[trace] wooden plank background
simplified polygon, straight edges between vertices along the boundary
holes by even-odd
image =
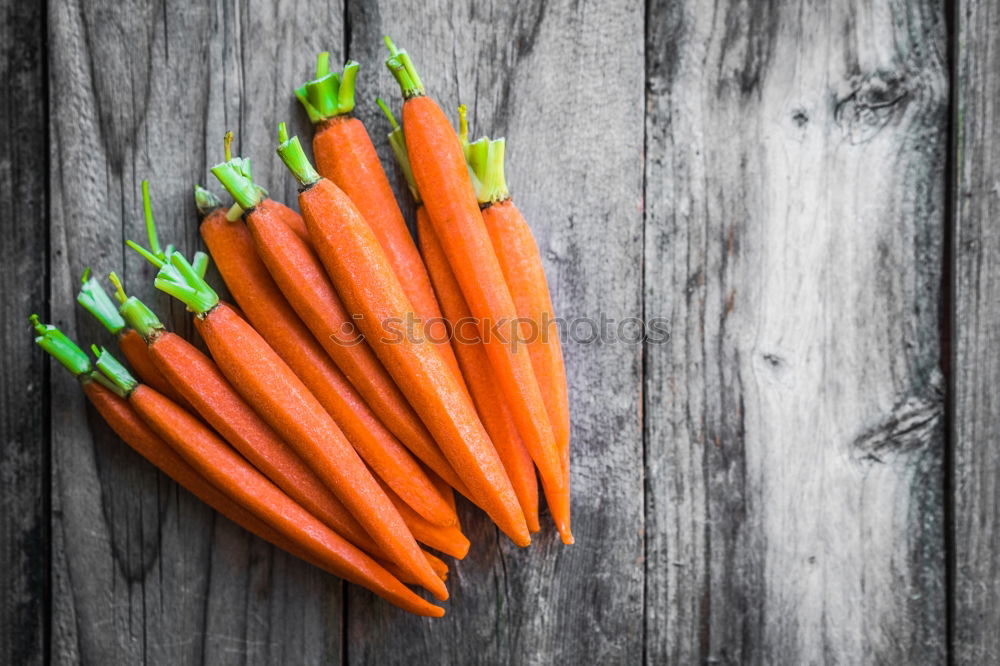
[[[991,216],[1000,211],[999,10],[985,0],[789,1],[708,0],[463,2],[50,0],[46,6],[2,0],[0,199],[4,245],[3,455],[0,459],[0,662],[21,664],[590,663],[991,663],[1000,660],[997,536],[1000,356],[1000,240]],[[398,102],[398,90],[382,66],[384,33],[410,49],[430,92],[448,107],[468,103],[474,132],[508,136],[509,185],[538,236],[558,313],[571,320],[666,322],[668,341],[587,340],[586,324],[566,344],[573,417],[573,511],[577,545],[566,549],[548,529],[525,551],[513,547],[467,506],[462,510],[473,552],[453,570],[446,618],[415,619],[272,548],[202,506],[121,444],[86,406],[72,380],[33,350],[24,317],[37,310],[82,340],[110,341],[72,302],[81,270],[117,271],[179,331],[191,332],[184,311],[151,288],[152,271],[120,244],[142,234],[139,179],[150,178],[161,233],[184,248],[198,245],[191,189],[221,157],[223,132],[230,128],[272,195],[291,202],[295,186],[273,154],[277,121],[310,136],[290,89],[307,77],[318,49],[362,62],[358,109],[388,166],[393,163],[374,96]]]

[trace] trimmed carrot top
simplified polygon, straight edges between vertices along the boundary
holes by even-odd
[[[482,206],[504,201],[510,197],[505,178],[504,164],[505,150],[505,138],[491,140],[488,136],[484,136],[470,143],[468,137],[469,136],[466,105],[459,105],[459,136],[470,172],[477,199]]]
[[[120,386],[95,370],[87,354],[54,325],[41,323],[37,314],[32,314],[29,318],[36,335],[35,343],[54,358],[75,377],[82,381],[95,380],[121,397],[127,395]]]
[[[421,198],[413,176],[402,128],[386,103],[380,98],[376,98],[376,102],[389,121],[392,128],[387,136],[391,147],[406,181],[414,201],[417,205],[421,205]]]
[[[197,184],[194,187],[196,208],[197,207],[199,217],[204,217],[216,209],[222,207],[222,201],[212,192]]]
[[[330,118],[350,113],[355,108],[355,82],[359,66],[356,61],[350,60],[344,65],[343,73],[331,72],[329,61],[330,53],[325,51],[318,54],[315,76],[313,80],[307,82],[293,92],[302,104],[313,124],[318,124]]]
[[[278,133],[279,146],[276,151],[282,160],[302,187],[303,191],[322,179],[311,163],[305,153],[297,136],[289,138],[287,131],[286,124],[283,122],[279,124]]]
[[[96,278],[91,276],[91,270],[88,266],[84,272],[81,280],[82,285],[76,299],[79,304],[103,325],[113,335],[117,335],[126,327],[126,323],[105,290]]]
[[[425,95],[425,88],[406,50],[398,49],[389,37],[385,36],[384,41],[391,54],[386,60],[385,64],[400,86],[404,100]]]
[[[126,322],[132,328],[147,341],[161,333],[166,329],[158,318],[144,303],[134,296],[130,297],[126,296],[121,280],[115,272],[109,273],[109,279],[115,287],[115,296],[120,305],[119,312]]]
[[[253,182],[251,163],[250,159],[232,155],[231,148],[233,134],[230,130],[225,136],[224,142],[225,150],[225,161],[213,167],[212,172],[234,199],[235,203],[227,215],[227,219],[234,221],[256,206],[268,196],[267,191]]]

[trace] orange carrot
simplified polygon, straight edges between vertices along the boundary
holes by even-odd
[[[375,557],[382,555],[365,530],[292,448],[280,439],[271,427],[264,422],[230,385],[213,361],[181,337],[167,331],[155,315],[136,297],[125,298],[119,279],[112,273],[112,279],[122,299],[121,314],[134,329],[140,332],[157,367],[210,425],[250,462],[293,499],[339,534]]]
[[[570,424],[566,376],[558,329],[538,246],[526,221],[511,199],[507,189],[504,167],[505,140],[485,137],[469,144],[465,105],[459,107],[460,121],[460,137],[469,166],[476,175],[475,188],[485,224],[523,327],[523,334],[550,421],[568,481]]]
[[[460,382],[464,382],[454,353],[449,344],[449,336],[429,278],[369,135],[363,123],[351,114],[354,108],[354,83],[359,64],[349,60],[340,76],[330,72],[328,52],[319,53],[315,78],[295,91],[316,128],[313,140],[313,150],[318,172],[333,182],[350,197],[378,240],[413,307],[417,322],[429,339],[439,346],[445,360]]]
[[[453,343],[469,389],[481,419],[494,444],[521,505],[529,530],[534,532],[539,530],[538,509],[538,491],[534,464],[517,431],[516,425],[505,400],[496,394],[496,379],[475,326],[469,326],[475,333],[470,340],[465,339],[465,331],[455,327],[473,320],[424,208],[420,206],[417,211],[417,224],[420,247],[441,306],[453,329]]]
[[[169,263],[161,263],[155,286],[185,303],[195,314],[196,327],[226,378],[286,442],[295,448],[366,529],[385,554],[441,600],[447,599],[447,589],[430,566],[402,519],[331,417],[291,369],[250,325],[219,300],[216,294],[181,255],[174,253],[168,257]],[[157,263],[155,257],[146,256],[151,262]]]
[[[79,379],[87,396],[120,437],[169,476],[221,513],[257,535],[330,572],[364,586],[402,608],[421,615],[440,617],[445,612],[413,594],[371,559],[331,532],[272,485],[216,437],[209,429],[179,406],[149,387],[138,385],[125,369],[105,352],[100,353],[98,364],[105,374],[94,371],[86,354],[54,327],[41,325],[36,316],[32,316],[37,343],[58,360]],[[189,453],[198,461],[210,461],[199,471],[179,455],[177,449]],[[155,425],[140,416],[135,403]],[[220,486],[236,492],[231,494],[222,493]],[[202,474],[206,469],[212,474],[208,477]]]
[[[440,304],[453,331],[452,342],[481,420],[496,448],[523,510],[529,531],[534,532],[540,529],[538,518],[538,492],[534,465],[517,429],[503,396],[497,396],[495,388],[497,383],[471,314],[430,222],[413,179],[402,131],[393,115],[383,101],[378,98],[378,103],[392,125],[388,138],[417,207],[417,232],[420,248]],[[470,328],[473,334],[469,340],[467,335]]]
[[[201,226],[201,232],[228,287],[257,330],[308,387],[336,422],[363,459],[419,513],[432,523],[444,526],[455,524],[458,515],[412,456],[383,425],[323,351],[284,298],[255,251],[249,232],[241,221],[228,222],[220,207],[207,215]],[[204,205],[211,205],[210,193],[204,190],[196,190]]]
[[[416,539],[425,545],[458,559],[463,559],[467,554],[471,544],[460,528],[456,526],[444,527],[437,526],[430,523],[417,514],[404,502],[383,482],[379,480],[387,495],[397,508]]]
[[[487,353],[503,393],[507,400],[521,436],[538,469],[551,513],[564,543],[572,544],[569,490],[557,445],[529,354],[517,342],[517,311],[481,215],[459,139],[438,104],[424,94],[423,86],[407,54],[397,50],[387,38],[392,55],[386,62],[404,92],[403,127],[412,172],[430,219],[472,314],[478,320]],[[308,226],[310,217],[303,211]]]
[[[531,541],[520,506],[497,454],[476,414],[467,393],[458,382],[435,345],[391,328],[393,321],[402,325],[412,313],[412,308],[374,235],[349,198],[329,180],[321,177],[312,169],[297,139],[288,140],[282,123],[279,133],[282,142],[278,152],[304,188],[298,201],[314,247],[348,308],[359,315],[358,324],[384,365],[399,385],[479,504],[514,542],[524,547]]]
[[[316,254],[277,217],[272,200],[261,198],[252,183],[241,188],[229,175],[234,169],[226,170],[226,164],[216,168],[216,176],[230,180],[223,183],[247,212],[245,218],[258,254],[285,298],[378,418],[412,453],[466,496],[468,491],[367,343],[358,337],[352,317],[347,313]]]

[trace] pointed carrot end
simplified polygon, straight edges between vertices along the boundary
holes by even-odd
[[[434,580],[436,583],[426,588],[439,602],[446,602],[449,598],[449,593],[445,585],[443,580],[434,573]]]
[[[540,523],[537,514],[530,515],[526,514],[526,521],[528,529],[530,533],[538,533],[541,529]]]
[[[567,527],[560,529],[560,534],[562,541],[564,545],[573,545],[575,542],[575,540],[567,525]]]

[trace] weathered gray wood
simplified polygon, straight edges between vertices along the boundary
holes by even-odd
[[[943,389],[939,326],[947,107],[946,34],[943,3],[896,0],[885,3],[654,1],[648,29],[645,273],[645,314],[671,321],[671,341],[646,347],[646,638],[647,663],[805,664],[816,663],[944,663],[946,647],[943,503]]]
[[[0,664],[40,664],[45,658],[49,534],[46,497],[49,447],[47,422],[48,396],[44,359],[35,353],[27,317],[34,309],[45,315],[47,232],[45,224],[46,147],[44,50],[45,16],[40,3],[0,2],[0,99],[0,229],[4,259],[0,266],[0,287],[4,296],[0,305],[0,342],[5,351],[0,359],[1,377],[0,422],[3,432],[0,459]]]
[[[122,271],[129,290],[145,298],[181,332],[191,330],[182,307],[151,289],[152,270],[120,246],[123,238],[143,238],[138,180],[150,177],[162,237],[192,250],[198,234],[190,187],[209,178],[207,167],[222,158],[222,135],[228,127],[237,131],[237,147],[255,156],[259,177],[279,196],[294,192],[273,154],[276,121],[294,117],[289,88],[296,82],[290,65],[296,52],[325,46],[326,34],[340,35],[343,9],[339,3],[163,3],[64,0],[50,4],[49,27],[52,146],[52,318],[82,342],[112,343],[75,305],[73,298],[80,272],[89,264],[102,275],[113,269]],[[53,660],[59,663],[326,663],[340,661],[342,583],[264,545],[214,514],[163,477],[110,434],[99,418],[85,410],[78,388],[61,369],[53,369]]]
[[[954,620],[953,651],[955,664],[1000,663],[1000,552],[1000,402],[996,393],[1000,378],[1000,240],[997,223],[1000,218],[1000,29],[1000,13],[995,3],[972,0],[957,2],[957,58],[955,138],[956,162],[952,259],[954,279],[952,324],[953,418],[954,575],[952,608]]]
[[[481,2],[460,4],[383,0],[349,3],[349,56],[362,62],[359,112],[380,148],[386,165],[393,164],[383,138],[387,125],[372,102],[376,92],[399,110],[399,90],[381,64],[386,52],[380,40],[386,33],[410,51],[428,89],[454,119],[458,102],[468,104],[473,133],[508,136],[507,172],[511,190],[539,239],[558,314],[568,318],[598,318],[601,313],[615,320],[641,314],[642,70],[642,4],[638,2]],[[546,517],[544,531],[530,548],[519,551],[470,510],[463,517],[474,546],[467,559],[453,566],[447,617],[436,622],[407,617],[361,591],[350,590],[348,624],[350,663],[412,664],[417,663],[636,663],[642,659],[642,494],[640,346],[585,344],[566,343],[573,425],[573,529],[578,544],[562,547]]]

